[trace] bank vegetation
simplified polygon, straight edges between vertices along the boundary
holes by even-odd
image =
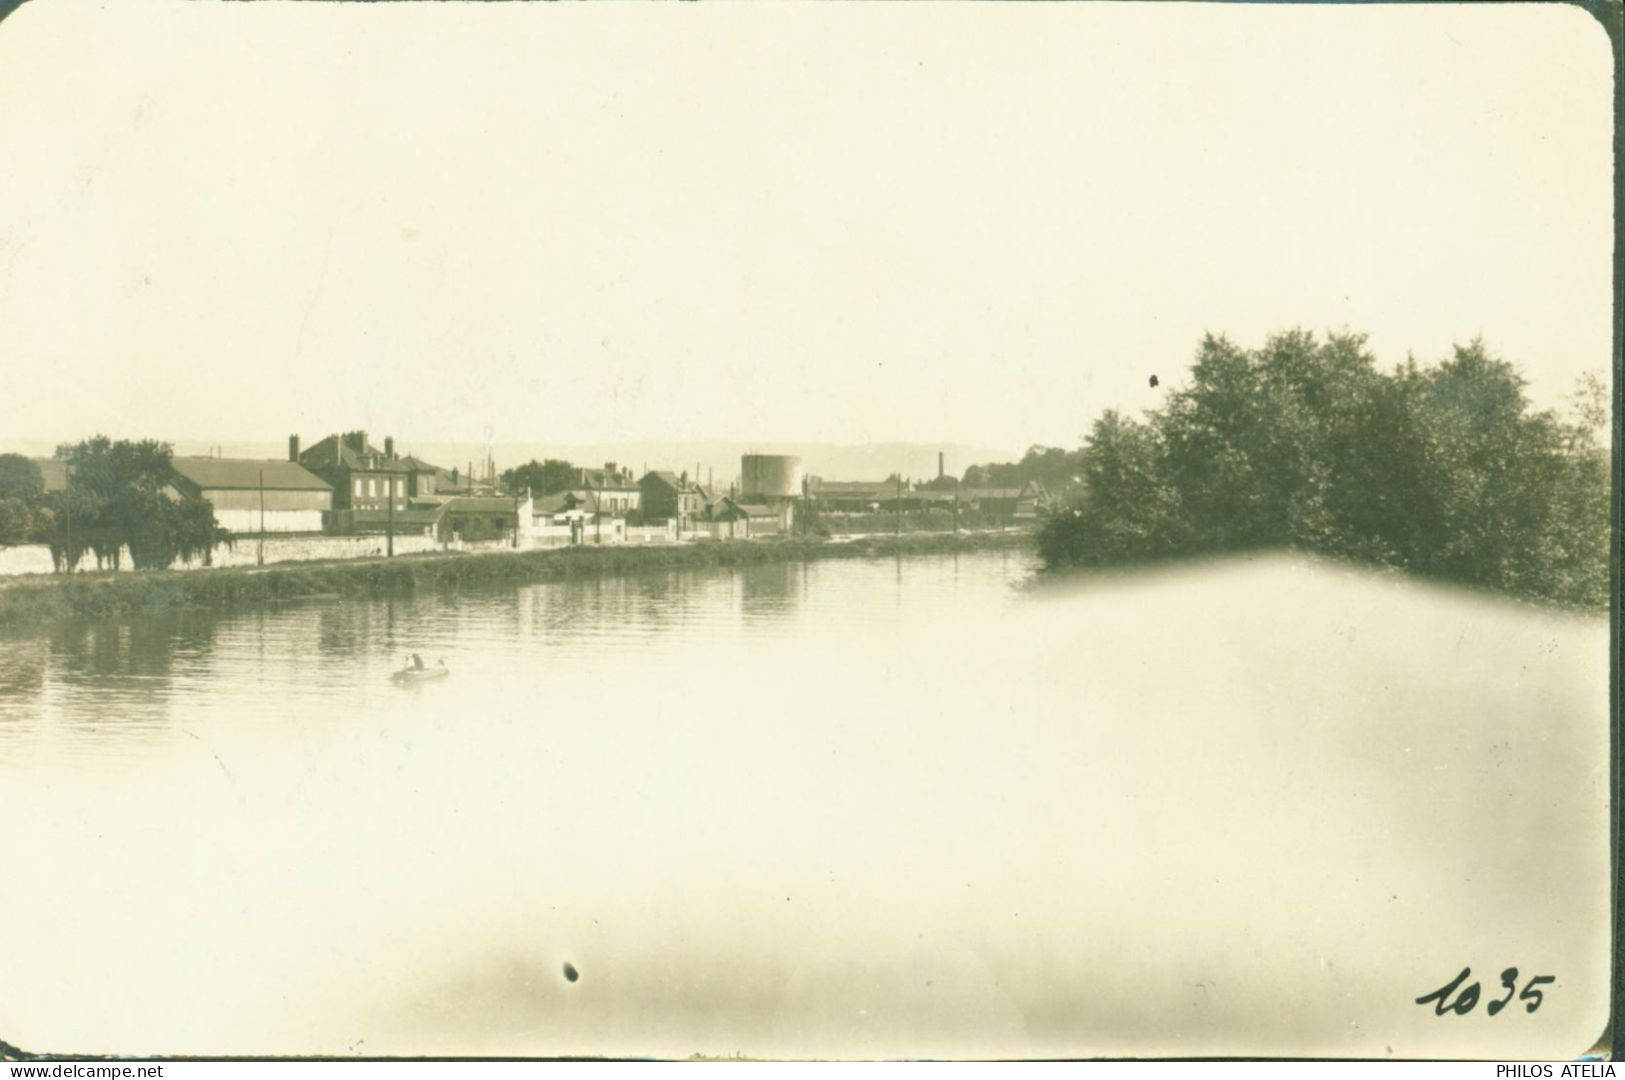
[[[0,579],[0,631],[28,631],[55,623],[84,619],[126,619],[186,609],[240,610],[318,598],[366,599],[482,586],[746,566],[772,562],[921,555],[1000,548],[1032,548],[1032,532],[1012,529],[997,531],[862,537],[847,541],[794,538],[753,541],[707,541],[678,544],[582,546],[555,549],[413,554],[389,558],[349,559],[255,567],[62,575],[29,575]]]

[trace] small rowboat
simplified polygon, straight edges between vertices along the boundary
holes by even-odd
[[[442,661],[437,667],[408,668],[394,672],[391,677],[393,681],[399,684],[413,684],[440,679],[449,676],[449,671]]]

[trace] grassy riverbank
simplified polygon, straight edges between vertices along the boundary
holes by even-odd
[[[1027,531],[959,534],[906,534],[894,537],[872,536],[843,541],[792,539],[769,541],[563,548],[550,550],[415,554],[392,558],[351,559],[245,568],[60,576],[21,576],[0,580],[0,631],[28,630],[74,619],[118,619],[182,609],[238,610],[315,597],[369,598],[492,583],[523,583],[816,559],[878,557],[1031,546],[1033,537]]]

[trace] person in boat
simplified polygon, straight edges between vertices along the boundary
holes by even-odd
[[[425,670],[424,662],[419,654],[413,653],[410,658],[410,669],[418,671]]]

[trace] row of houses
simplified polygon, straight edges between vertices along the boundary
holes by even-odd
[[[832,514],[958,507],[1018,518],[1035,516],[1046,495],[1036,483],[1017,488],[977,489],[900,484],[895,481],[847,482],[802,478],[798,458],[774,455],[746,455],[742,462],[743,484],[724,491],[681,472],[655,469],[639,477],[610,461],[601,468],[578,468],[572,487],[544,495],[499,489],[492,463],[483,478],[398,453],[392,436],[375,446],[363,430],[331,435],[305,448],[297,435],[289,436],[286,460],[174,456],[171,487],[176,496],[195,496],[210,502],[220,525],[237,535],[354,535],[423,533],[444,540],[478,540],[530,536],[565,528],[571,537],[601,536],[607,520],[613,536],[622,535],[626,521],[669,527],[672,536],[759,537],[791,530],[797,505],[809,502]],[[65,462],[39,461],[48,491],[59,489],[68,482]]]

